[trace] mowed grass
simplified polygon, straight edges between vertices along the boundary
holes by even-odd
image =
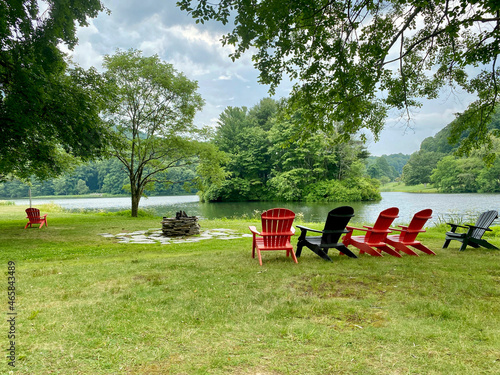
[[[384,184],[380,186],[380,191],[385,192],[397,192],[418,193],[438,193],[438,189],[434,187],[430,184],[406,185],[402,182],[389,182],[391,183]]]
[[[4,277],[0,303],[7,313],[7,261],[16,262],[16,374],[496,374],[500,372],[500,251],[474,249],[458,252],[459,242],[452,243],[449,249],[441,249],[445,227],[431,228],[420,237],[438,256],[368,257],[353,259],[335,254],[333,263],[325,262],[305,248],[296,265],[280,251],[263,253],[263,268],[251,256],[251,237],[225,241],[215,239],[185,244],[119,244],[116,239],[102,238],[98,232],[120,233],[160,227],[160,218],[140,218],[68,213],[53,208],[49,211],[48,228],[24,230],[24,207],[0,206],[0,254]],[[260,225],[258,221],[202,220],[202,229],[227,228],[248,234],[248,225]],[[0,328],[0,347],[8,349],[6,317]],[[9,373],[8,359],[2,359],[0,373]],[[490,237],[491,242],[500,245],[500,237]],[[321,223],[308,224],[321,229]]]

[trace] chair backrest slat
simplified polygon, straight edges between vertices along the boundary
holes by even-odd
[[[262,234],[265,247],[282,247],[289,241],[291,228],[295,217],[295,213],[289,209],[279,208],[271,209],[264,212],[261,217],[262,227]]]
[[[334,209],[329,212],[326,220],[321,239],[321,244],[333,244],[338,243],[341,235],[345,232],[344,230],[350,220],[354,215],[354,209],[349,206],[342,206]]]
[[[387,230],[395,219],[398,217],[399,209],[396,207],[392,207],[381,211],[371,231],[368,231],[365,237],[365,241],[374,243],[376,242],[380,242],[386,238],[387,234]]]
[[[25,211],[29,219],[36,219],[40,218],[40,210],[36,208],[29,208],[25,210]]]
[[[406,230],[401,232],[400,238],[402,241],[409,242],[415,241],[418,234],[423,228],[426,223],[432,216],[432,209],[424,209],[424,210],[417,212],[413,217],[411,221]]]
[[[494,210],[490,210],[490,211],[483,212],[478,218],[476,222],[475,226],[483,228],[489,228],[493,221],[498,218],[498,212]],[[486,230],[486,229],[475,228],[472,232],[471,237],[477,239],[481,239],[481,238],[484,234]]]

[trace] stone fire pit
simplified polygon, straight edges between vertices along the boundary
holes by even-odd
[[[188,216],[184,211],[180,211],[176,213],[176,218],[171,218],[163,217],[162,224],[162,229],[163,235],[171,237],[176,236],[184,236],[195,235],[200,234],[200,226],[198,222],[198,217],[194,216]]]

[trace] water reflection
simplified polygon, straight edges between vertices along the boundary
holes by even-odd
[[[408,223],[415,212],[427,208],[433,209],[433,222],[450,220],[457,215],[469,221],[474,221],[478,214],[489,209],[500,209],[500,194],[430,194],[387,192],[382,194],[382,200],[378,202],[339,202],[333,203],[275,202],[239,202],[217,203],[200,203],[197,196],[153,197],[141,199],[141,208],[151,208],[160,216],[173,217],[177,211],[182,210],[188,214],[210,219],[214,218],[251,217],[255,211],[261,212],[270,208],[281,207],[290,209],[298,214],[302,214],[305,220],[311,222],[324,222],[327,214],[331,209],[343,205],[352,205],[357,215],[353,218],[352,223],[372,223],[377,217],[379,212],[389,207],[395,206],[400,209],[400,215],[395,224]],[[130,198],[124,197],[117,198],[75,198],[33,199],[33,206],[52,202],[70,210],[84,209],[91,210],[105,210],[109,211],[130,209]],[[29,200],[12,200],[18,205],[29,205]]]

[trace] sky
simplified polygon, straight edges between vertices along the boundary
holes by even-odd
[[[90,26],[78,29],[79,44],[71,51],[67,51],[74,62],[86,69],[93,67],[102,72],[103,57],[115,53],[117,49],[126,50],[133,48],[141,51],[146,56],[157,55],[164,61],[173,65],[176,70],[183,73],[190,79],[198,82],[199,92],[205,101],[205,107],[195,116],[195,124],[215,126],[220,114],[227,106],[252,108],[263,98],[269,96],[269,87],[258,83],[258,72],[253,66],[250,52],[234,62],[228,57],[232,50],[230,46],[222,47],[220,40],[222,36],[230,30],[231,25],[225,26],[215,21],[197,25],[194,19],[176,6],[176,0],[101,0],[110,11],[111,15],[104,12],[95,18],[88,21]],[[418,150],[423,139],[434,135],[455,118],[454,114],[464,110],[472,99],[461,93],[443,92],[440,98],[430,101],[423,101],[423,106],[412,112],[412,119],[409,123],[401,118],[399,114],[391,114],[387,120],[378,142],[374,142],[372,138],[367,142],[367,147],[371,154],[377,156],[396,153],[410,154]],[[285,78],[273,98],[287,97],[293,85]]]

